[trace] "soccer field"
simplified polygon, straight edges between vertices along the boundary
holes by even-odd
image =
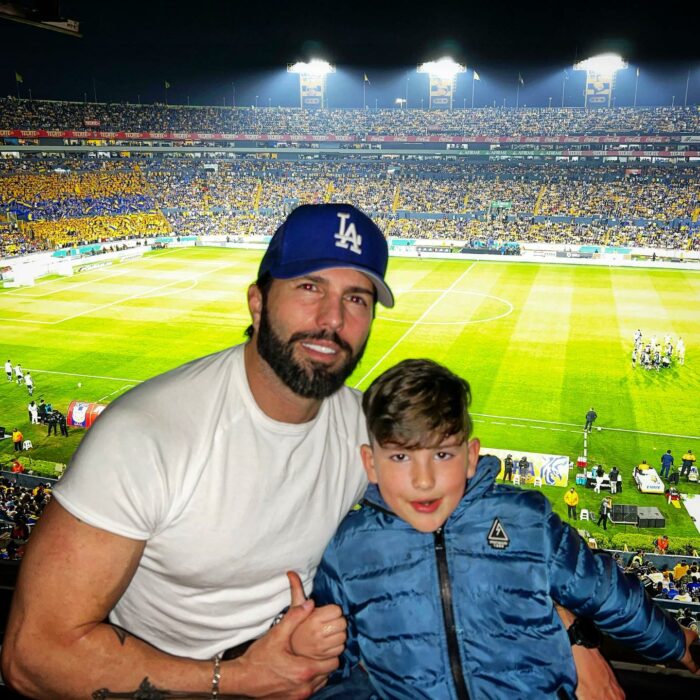
[[[534,264],[516,262],[391,259],[389,280],[398,301],[394,310],[379,307],[366,355],[349,383],[364,389],[380,372],[406,357],[428,357],[444,363],[471,381],[476,432],[486,446],[524,454],[535,452],[563,454],[575,459],[582,449],[582,428],[586,411],[593,405],[599,416],[589,444],[589,461],[620,467],[627,485],[633,465],[644,459],[657,466],[662,452],[671,448],[677,460],[688,449],[699,450],[700,273],[690,271]],[[139,382],[186,361],[239,342],[249,321],[244,292],[255,275],[261,252],[212,248],[187,248],[153,252],[141,260],[94,269],[71,277],[40,280],[34,287],[0,290],[0,315],[3,327],[2,357],[31,370],[36,387],[34,398],[43,397],[64,412],[72,399],[107,403]],[[26,389],[2,380],[0,395],[0,424],[10,431],[16,424],[33,443],[32,457],[66,462],[77,445],[82,431],[72,429],[69,438],[46,436],[46,426],[29,426]],[[688,349],[686,364],[658,372],[631,367],[632,334],[639,327],[646,337],[682,336]],[[0,442],[0,457],[4,462],[12,454],[10,440]],[[188,409],[184,407],[164,407],[163,411]]]

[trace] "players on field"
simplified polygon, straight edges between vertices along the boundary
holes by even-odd
[[[672,366],[674,358],[674,344],[670,334],[665,334],[663,344],[657,340],[655,335],[645,342],[641,330],[637,329],[634,333],[634,345],[631,356],[633,369],[638,364],[648,370],[654,369],[658,371]],[[679,337],[678,342],[675,347],[677,361],[679,365],[683,365],[685,357],[685,345],[683,339]]]

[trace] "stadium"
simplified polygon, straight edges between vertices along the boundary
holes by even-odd
[[[609,551],[650,589],[661,583],[656,602],[679,617],[700,619],[700,484],[694,456],[700,448],[697,420],[700,275],[700,108],[692,98],[669,106],[636,106],[614,104],[617,69],[579,65],[584,104],[553,106],[473,106],[478,72],[457,64],[448,78],[435,65],[422,64],[411,86],[393,106],[373,107],[368,75],[362,72],[362,103],[350,108],[328,106],[334,67],[316,75],[310,64],[288,67],[286,80],[294,81],[297,104],[236,106],[168,104],[168,81],[163,102],[38,99],[23,93],[24,76],[15,74],[17,95],[0,99],[0,302],[5,370],[0,397],[0,520],[5,581],[10,592],[31,532],[77,448],[104,408],[148,379],[243,342],[251,319],[245,295],[276,228],[301,204],[353,203],[380,227],[390,254],[387,278],[397,300],[394,308],[378,306],[366,352],[346,384],[363,392],[384,371],[406,358],[431,358],[469,381],[473,396],[471,412],[483,452],[502,461],[497,482],[505,481],[506,457],[524,461],[511,477],[519,488],[541,493],[592,549]],[[644,665],[626,674],[622,661],[615,667],[630,697],[638,697]],[[573,488],[579,496],[574,518],[563,497]],[[163,414],[188,412],[188,406],[163,406]],[[610,514],[599,511],[605,495],[612,499]],[[671,670],[663,683],[683,683]],[[672,573],[683,560],[694,569]],[[633,571],[633,554],[645,552]]]

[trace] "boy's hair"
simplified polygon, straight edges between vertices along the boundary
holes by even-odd
[[[468,410],[471,400],[471,394],[468,382],[437,363],[426,359],[412,359],[403,361],[381,374],[370,386],[363,396],[363,409],[371,441],[383,446],[391,443],[410,449],[438,446],[447,437],[461,435],[465,441],[471,435],[472,423]]]

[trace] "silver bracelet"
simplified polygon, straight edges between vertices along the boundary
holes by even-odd
[[[216,700],[219,696],[219,687],[221,676],[221,654],[216,654],[213,659],[214,664],[213,669],[212,681],[211,696],[212,700]]]

